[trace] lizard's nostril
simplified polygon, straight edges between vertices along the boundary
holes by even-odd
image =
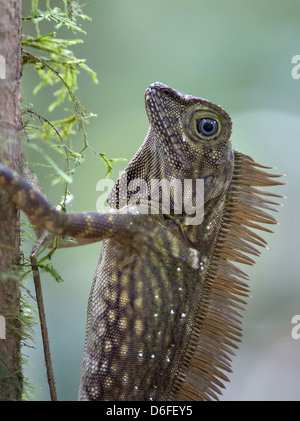
[[[171,91],[169,89],[165,88],[162,90],[162,93],[166,95],[170,95]]]

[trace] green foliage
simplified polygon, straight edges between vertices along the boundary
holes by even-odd
[[[101,158],[107,167],[107,177],[112,171],[112,163],[119,159],[108,159],[104,153],[97,152],[89,145],[85,128],[89,118],[96,116],[84,108],[75,94],[78,88],[78,76],[81,71],[87,72],[95,83],[98,83],[97,77],[94,71],[86,64],[86,60],[75,57],[72,47],[84,42],[82,39],[68,39],[58,38],[55,31],[41,35],[41,27],[48,22],[54,24],[54,29],[66,28],[73,34],[86,34],[77,20],[91,20],[88,16],[83,13],[82,8],[77,1],[62,0],[62,8],[56,7],[51,8],[50,0],[46,1],[45,10],[41,10],[39,6],[39,0],[32,0],[31,7],[31,15],[23,18],[24,21],[30,22],[35,26],[36,36],[23,35],[22,42],[23,50],[23,65],[33,64],[41,80],[34,89],[34,94],[38,94],[43,88],[48,87],[55,89],[53,93],[54,99],[48,106],[49,113],[67,103],[72,107],[63,109],[64,117],[58,120],[51,121],[35,112],[31,105],[24,108],[24,127],[28,141],[35,139],[42,139],[48,147],[64,155],[65,166],[63,170],[46,154],[45,156],[50,168],[54,169],[54,173],[50,175],[53,179],[53,184],[60,182],[65,182],[65,197],[68,192],[68,185],[71,181],[71,176],[77,168],[84,160],[84,154],[87,149],[91,150]],[[81,134],[83,143],[76,151],[72,145],[71,138],[77,131]],[[34,149],[42,151],[38,146]]]
[[[60,206],[64,212],[70,193],[68,187],[75,171],[84,160],[86,150],[92,150],[105,163],[107,170],[107,177],[112,171],[112,164],[119,159],[108,159],[104,153],[96,152],[89,144],[85,127],[89,119],[96,116],[84,108],[76,95],[78,88],[78,76],[82,71],[87,73],[94,83],[98,83],[96,74],[86,63],[85,59],[76,58],[73,48],[84,41],[80,38],[65,39],[56,35],[58,31],[69,30],[72,36],[79,34],[85,36],[85,32],[81,27],[80,21],[91,19],[83,11],[78,1],[68,0],[61,0],[61,7],[51,7],[50,0],[43,1],[31,0],[31,14],[22,19],[29,24],[36,36],[23,34],[22,38],[23,56],[23,66],[32,65],[40,78],[33,92],[37,96],[44,88],[52,90],[53,98],[48,105],[49,115],[54,111],[61,117],[57,119],[51,119],[42,115],[34,109],[32,104],[27,105],[23,99],[23,125],[26,138],[30,147],[42,155],[44,162],[34,164],[49,168],[51,172],[48,177],[52,177],[52,184],[64,183],[64,193]],[[36,321],[33,315],[36,311],[30,306],[29,302],[22,298],[20,313],[15,316],[22,331],[21,335],[24,340],[33,338],[32,327]],[[50,274],[56,282],[61,282],[62,278],[50,262],[53,254],[58,247],[58,238],[54,238],[54,247],[49,251],[46,244],[38,253],[37,269]],[[31,260],[25,257],[20,267],[22,281],[32,272]],[[53,159],[53,150],[63,157],[64,165],[63,170],[59,164],[59,159]],[[73,138],[78,132],[83,140],[77,148],[73,144]],[[29,380],[25,378],[25,390],[34,389]],[[53,244],[53,236],[49,239]]]
[[[78,1],[68,0],[61,0],[62,7],[51,7],[50,0],[43,2],[45,10],[41,10],[39,0],[31,0],[31,14],[23,18],[23,21],[31,23],[35,30],[36,36],[23,35],[22,39],[23,53],[23,65],[33,65],[40,79],[34,90],[34,94],[38,94],[43,88],[50,87],[54,89],[53,95],[55,99],[47,106],[50,113],[59,108],[59,113],[64,117],[52,121],[36,112],[31,104],[23,108],[23,119],[24,129],[29,146],[43,156],[44,162],[32,164],[49,168],[51,172],[48,176],[52,178],[52,184],[64,183],[64,193],[61,203],[62,211],[65,211],[67,200],[70,194],[68,186],[72,181],[72,176],[75,171],[84,160],[86,150],[91,150],[100,157],[107,167],[107,176],[113,171],[112,164],[119,159],[110,159],[102,152],[96,152],[88,142],[85,127],[89,118],[96,116],[84,108],[75,94],[78,89],[78,76],[81,71],[87,72],[94,82],[98,83],[97,77],[94,71],[86,64],[86,60],[75,57],[72,47],[84,42],[80,39],[66,39],[57,37],[55,32],[42,34],[45,24],[50,23],[56,31],[66,28],[73,34],[86,34],[78,20],[92,20],[84,14]],[[50,259],[53,254],[53,250],[38,262],[41,269],[50,273],[56,280],[60,280],[59,275],[52,266],[44,263],[46,259]],[[63,156],[65,164],[63,170],[46,150],[35,140],[42,140],[44,145]],[[72,136],[78,132],[82,135],[82,144],[75,150],[72,141]],[[66,104],[70,107],[60,110]]]
[[[54,100],[48,104],[49,114],[57,109],[62,117],[58,120],[51,120],[43,116],[35,110],[32,104],[23,106],[23,121],[24,131],[30,147],[39,153],[43,158],[43,162],[34,164],[49,168],[52,184],[64,183],[64,191],[61,206],[65,212],[67,200],[70,194],[68,186],[72,181],[72,176],[75,171],[84,160],[85,151],[89,149],[94,150],[88,143],[85,126],[90,118],[96,116],[84,108],[75,94],[78,89],[78,76],[81,71],[86,71],[95,83],[99,83],[95,73],[87,64],[84,59],[78,59],[72,51],[72,47],[82,43],[82,39],[71,39],[59,38],[53,30],[53,26],[56,31],[66,28],[73,34],[85,34],[78,21],[91,19],[83,13],[82,8],[77,1],[67,0],[61,0],[61,7],[51,7],[50,0],[39,2],[39,0],[31,0],[31,14],[23,18],[23,21],[29,23],[33,30],[32,33],[36,32],[36,36],[23,34],[22,38],[23,56],[23,66],[33,65],[40,79],[34,90],[34,94],[38,94],[43,88],[50,87],[53,92]],[[78,132],[82,135],[82,143],[75,148],[72,141],[72,136]],[[57,281],[58,275],[51,266],[47,267],[45,265],[40,269],[47,270]],[[60,160],[52,157],[53,150],[63,157],[64,168],[60,168]],[[111,172],[110,160],[107,161],[98,153],[107,166],[107,173]],[[49,25],[52,29],[50,33],[42,33],[45,29],[49,29]],[[49,260],[53,252],[46,255]],[[43,10],[39,5],[43,3]],[[39,263],[44,262],[44,258]]]
[[[22,345],[24,349],[29,346],[28,343],[34,341],[36,336],[34,330],[34,326],[39,325],[39,317],[37,309],[31,304],[30,299],[30,292],[26,289],[24,281],[20,284],[23,292],[22,293],[20,303],[20,312],[14,316],[18,320],[20,328],[20,335],[22,339]],[[22,400],[29,400],[33,399],[36,392],[40,392],[40,389],[36,386],[32,380],[27,377],[23,377],[23,385]],[[21,360],[22,366],[26,365],[30,365],[30,362],[25,355],[23,351]]]

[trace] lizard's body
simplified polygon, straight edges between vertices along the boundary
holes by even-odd
[[[245,253],[259,254],[251,243],[265,246],[265,241],[248,228],[260,228],[260,223],[276,223],[275,219],[260,208],[270,209],[272,202],[264,198],[263,192],[252,186],[281,185],[258,167],[251,158],[232,150],[230,142],[231,120],[227,113],[219,107],[203,99],[182,95],[159,82],[150,86],[145,95],[146,107],[150,125],[146,139],[109,196],[109,203],[113,209],[110,213],[60,214],[22,178],[0,165],[0,184],[26,213],[32,222],[56,234],[95,241],[105,239],[89,299],[87,329],[79,397],[83,400],[159,400],[216,398],[227,377],[223,372],[230,370],[230,354],[240,336],[240,304],[248,294],[247,275],[232,264],[230,260],[250,264],[254,263]],[[189,212],[177,213],[174,205],[178,198],[191,200],[195,206],[197,192],[196,179],[204,179],[204,217],[202,223],[193,223]],[[187,178],[195,183],[182,190],[172,190],[170,197],[170,212],[164,213],[164,204],[150,188],[152,179],[183,183]],[[159,212],[151,215],[151,203],[158,203]]]

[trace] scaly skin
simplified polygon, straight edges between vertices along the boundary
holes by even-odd
[[[281,184],[272,180],[251,158],[231,149],[231,119],[224,110],[204,99],[183,95],[158,82],[149,87],[145,94],[146,109],[150,125],[146,139],[109,195],[109,203],[113,209],[109,214],[96,212],[63,214],[56,211],[43,196],[18,175],[5,167],[0,166],[0,185],[26,214],[33,223],[55,234],[93,241],[105,240],[91,290],[88,307],[87,329],[79,396],[80,400],[161,400],[217,398],[224,381],[229,380],[223,371],[230,371],[229,355],[240,335],[240,315],[237,311],[243,296],[248,296],[248,288],[243,280],[248,276],[228,260],[252,264],[253,260],[243,253],[260,254],[250,243],[265,246],[265,241],[248,228],[260,228],[259,223],[276,223],[275,219],[258,208],[270,207],[271,201],[261,197],[261,191],[254,187]],[[196,221],[184,205],[178,211],[176,204],[185,204],[184,199],[197,206],[196,215],[200,208],[196,180],[204,180],[204,212]],[[164,185],[162,197],[157,195],[158,184],[150,184],[154,180],[175,183],[167,203],[161,199],[169,191],[168,184]],[[193,180],[192,184],[184,185],[184,180]],[[157,205],[157,212],[153,214],[152,205]]]

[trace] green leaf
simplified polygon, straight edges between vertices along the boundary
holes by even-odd
[[[45,264],[37,263],[37,266],[42,270],[48,273],[53,277],[55,281],[59,283],[64,282],[63,279],[57,270],[49,263]]]
[[[54,160],[44,152],[42,148],[41,149],[38,145],[31,143],[30,142],[29,147],[30,147],[36,151],[42,154],[43,154],[43,156],[46,160],[56,172],[56,173],[60,175],[61,179],[65,181],[67,183],[72,183],[72,178],[58,167]]]

